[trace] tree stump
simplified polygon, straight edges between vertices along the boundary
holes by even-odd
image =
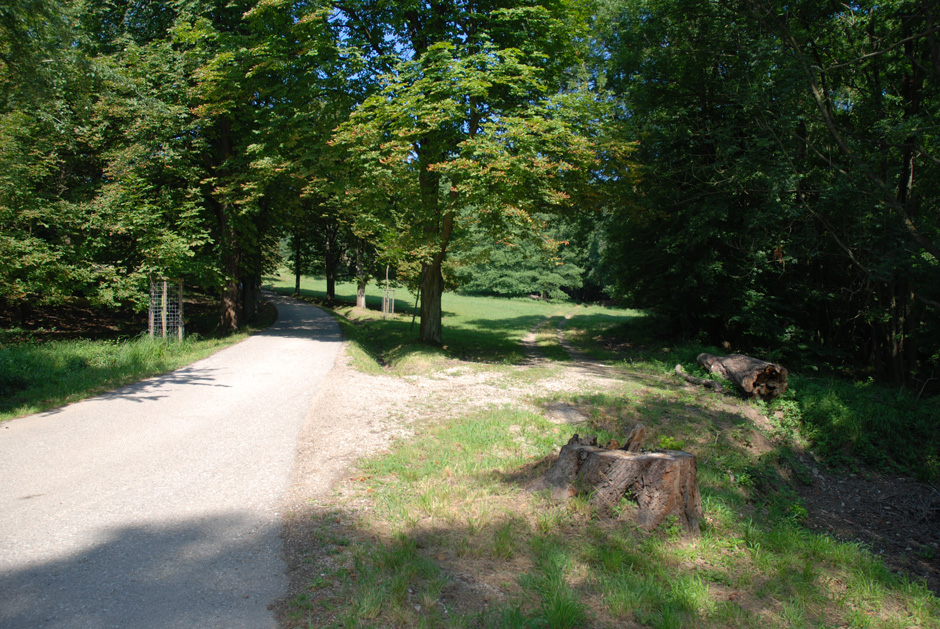
[[[742,395],[748,398],[759,397],[766,401],[773,399],[784,393],[787,387],[788,370],[782,366],[760,360],[749,356],[737,354],[721,357],[703,353],[698,356],[697,361],[700,366],[711,372],[722,376],[733,382]]]
[[[560,500],[566,500],[580,493],[588,495],[593,504],[611,513],[624,497],[636,504],[625,511],[639,526],[648,530],[654,529],[672,516],[676,516],[677,524],[689,532],[698,533],[702,512],[701,499],[697,484],[697,468],[695,456],[686,452],[667,450],[640,452],[598,447],[596,437],[581,438],[576,434],[561,450],[557,461],[541,480],[532,485],[531,490],[551,489],[553,497]]]

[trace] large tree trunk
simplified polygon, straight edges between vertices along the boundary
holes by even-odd
[[[243,309],[240,277],[241,265],[241,257],[236,235],[229,216],[227,207],[219,206],[219,213],[222,235],[222,267],[226,278],[223,286],[221,298],[220,329],[226,332],[233,332],[239,329],[243,322]]]
[[[366,282],[361,280],[357,280],[357,287],[356,304],[357,308],[366,308]]]
[[[442,297],[444,284],[441,267],[443,254],[434,258],[431,263],[422,265],[420,289],[421,293],[421,316],[419,332],[419,337],[421,341],[432,344],[441,345],[443,341],[442,336]]]
[[[738,354],[720,357],[704,353],[699,355],[697,361],[700,366],[733,382],[741,393],[748,398],[759,397],[764,400],[774,399],[783,393],[787,387],[788,370],[782,366],[770,363],[751,357]]]
[[[610,513],[619,513],[621,517],[629,517],[641,527],[649,530],[668,522],[671,517],[688,532],[697,533],[703,516],[701,499],[697,484],[697,468],[695,456],[686,452],[667,450],[644,452],[598,447],[596,437],[582,439],[575,434],[567,445],[563,446],[556,462],[544,477],[531,486],[532,490],[550,489],[556,499],[565,500],[580,493],[588,496],[592,504]],[[636,450],[643,437],[631,437],[626,448]]]
[[[243,323],[243,306],[241,281],[242,251],[231,202],[213,195],[212,202],[215,206],[220,230],[222,269],[225,279],[221,295],[220,330],[234,333]],[[229,176],[225,165],[234,152],[232,121],[228,116],[222,116],[219,120],[218,134],[214,141],[216,152],[215,174],[221,178]]]

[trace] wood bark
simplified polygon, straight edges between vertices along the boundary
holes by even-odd
[[[419,337],[422,342],[438,345],[443,344],[442,329],[442,310],[441,303],[444,285],[440,259],[436,257],[431,263],[423,265],[421,277],[420,292],[421,296],[420,311]]]
[[[695,456],[686,452],[667,450],[636,452],[598,447],[596,437],[580,438],[577,434],[561,449],[557,461],[544,477],[530,487],[533,491],[550,489],[555,499],[566,500],[578,494],[588,495],[592,504],[612,514],[616,509],[622,509],[620,517],[629,517],[644,529],[651,530],[664,523],[673,515],[676,523],[690,533],[698,533],[703,515],[701,499],[697,484],[697,466]],[[621,501],[627,498],[626,509]]]
[[[363,281],[358,281],[357,286],[356,307],[365,309],[367,307],[366,302],[366,285]]]
[[[749,398],[758,397],[766,401],[773,399],[784,393],[787,387],[788,370],[780,365],[766,362],[749,356],[737,354],[721,357],[704,353],[699,355],[697,361],[699,365],[710,372],[726,378],[732,382],[743,396]]]

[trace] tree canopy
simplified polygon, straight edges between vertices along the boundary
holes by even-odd
[[[491,294],[598,294],[660,314],[676,331],[788,358],[807,355],[836,364],[866,365],[879,377],[922,387],[940,370],[940,164],[937,117],[940,106],[940,50],[937,7],[919,0],[844,3],[686,0],[333,0],[11,0],[0,9],[0,303],[12,311],[76,301],[105,305],[139,301],[148,275],[176,276],[218,294],[221,327],[237,329],[256,309],[261,273],[278,263],[283,240],[296,270],[320,267],[334,281],[339,267],[349,267],[363,286],[375,269],[389,264],[421,291],[421,340],[440,344],[445,339],[440,298],[446,285]]]

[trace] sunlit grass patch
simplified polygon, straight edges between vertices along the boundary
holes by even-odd
[[[256,327],[241,333],[221,338],[201,338],[193,334],[182,341],[153,339],[146,335],[126,340],[83,340],[53,341],[39,344],[29,343],[0,347],[0,421],[49,409],[73,402],[187,365],[248,337]],[[273,318],[261,324],[269,325]]]
[[[381,315],[382,287],[371,283],[366,290],[368,310],[354,309],[356,286],[352,283],[338,282],[336,286],[337,303],[327,304],[345,320],[344,331],[357,347],[358,356],[366,363],[373,360],[372,370],[377,365],[406,373],[428,373],[438,368],[447,357],[468,361],[501,365],[519,363],[525,356],[522,341],[529,332],[541,324],[537,342],[550,359],[567,360],[569,355],[558,344],[556,336],[557,325],[566,310],[608,312],[607,316],[627,319],[639,315],[632,311],[577,307],[570,304],[521,299],[506,299],[445,293],[442,300],[444,345],[436,353],[416,342],[419,322],[414,320],[414,295],[400,287],[396,289],[396,314],[384,320]],[[326,305],[325,281],[319,278],[303,277],[300,296]],[[279,276],[267,278],[272,288],[284,294],[291,294],[294,289],[293,278],[283,273]]]
[[[786,465],[786,457],[773,456],[762,462],[734,433],[734,418],[710,408],[697,413],[692,402],[675,394],[686,410],[672,409],[669,420],[655,424],[658,431],[678,430],[701,459],[699,479],[706,519],[701,536],[690,538],[673,534],[668,527],[646,534],[628,523],[605,519],[581,499],[558,505],[544,495],[524,492],[524,486],[534,476],[526,470],[542,457],[553,454],[569,435],[538,415],[503,406],[434,425],[416,442],[400,444],[394,451],[366,463],[375,507],[360,525],[385,540],[415,539],[419,551],[445,575],[469,570],[502,595],[473,610],[453,605],[466,593],[452,581],[442,589],[440,607],[451,610],[446,620],[436,617],[430,627],[462,622],[469,626],[615,626],[621,622],[653,627],[841,626],[864,622],[869,626],[937,626],[940,610],[935,596],[891,574],[880,560],[857,544],[847,544],[803,528],[779,505],[794,498],[774,488],[787,483],[782,475],[773,476],[774,466]],[[571,399],[598,425],[613,425],[625,407],[618,407],[617,394],[582,394]],[[424,621],[407,610],[377,616],[373,624]],[[630,404],[641,404],[647,394],[660,397],[669,393],[629,390]],[[381,595],[395,607],[394,596],[357,589],[366,600]],[[412,593],[422,591],[424,580],[409,572]],[[682,428],[693,423],[702,430],[700,439]],[[500,567],[514,570],[515,578],[498,577]],[[751,482],[740,481],[746,471],[753,475]]]

